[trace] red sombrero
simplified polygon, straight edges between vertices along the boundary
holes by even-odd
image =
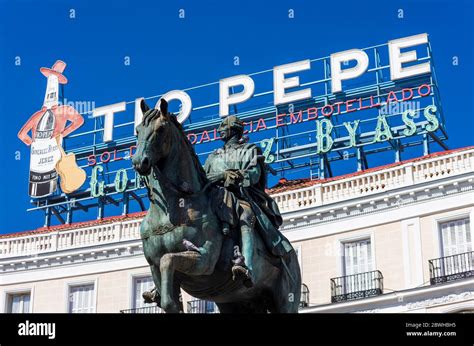
[[[57,60],[50,70],[50,68],[40,67],[40,72],[46,77],[53,75],[57,76],[60,84],[67,84],[68,81],[66,77],[62,74],[66,66],[66,63],[60,60]]]

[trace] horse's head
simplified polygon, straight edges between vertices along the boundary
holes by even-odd
[[[137,147],[132,162],[135,169],[140,175],[149,175],[153,166],[157,165],[161,160],[166,158],[169,154],[171,144],[170,127],[170,115],[168,113],[168,103],[162,98],[160,104],[160,109],[150,109],[143,99],[139,104],[144,115],[142,123],[137,128]]]

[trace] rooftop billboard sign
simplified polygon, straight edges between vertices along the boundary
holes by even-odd
[[[219,137],[216,128],[222,118],[232,114],[238,115],[246,124],[245,133],[252,141],[259,142],[271,171],[275,174],[324,178],[332,175],[335,162],[342,160],[351,160],[356,163],[354,170],[368,169],[370,155],[389,151],[394,153],[393,161],[399,160],[404,149],[420,145],[427,154],[432,143],[445,147],[446,133],[428,35],[421,34],[388,41],[384,44],[361,49],[349,49],[326,57],[293,62],[255,73],[224,78],[219,81],[181,90],[172,90],[146,99],[156,100],[156,106],[162,97],[167,100],[202,161],[216,148]],[[41,110],[33,114],[18,135],[24,143],[31,146],[31,157],[29,191],[34,206],[28,210],[43,210],[46,215],[45,226],[50,224],[51,214],[64,223],[71,222],[73,211],[97,209],[99,218],[103,217],[106,207],[121,207],[123,213],[128,213],[131,200],[144,211],[147,197],[143,184],[132,168],[130,160],[136,145],[135,129],[143,117],[139,105],[142,97],[101,107],[80,114],[72,107],[59,104],[59,86],[68,83],[63,73],[66,63],[59,61],[50,69],[42,68],[41,72],[48,78],[45,100]],[[60,189],[56,183],[60,175]]]

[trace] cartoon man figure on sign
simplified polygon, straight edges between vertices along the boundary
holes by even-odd
[[[47,196],[53,193],[57,187],[57,176],[61,174],[61,187],[64,192],[69,193],[80,187],[85,181],[85,172],[78,167],[70,167],[75,164],[75,159],[73,154],[66,155],[61,147],[62,139],[78,128],[84,123],[84,119],[73,107],[66,105],[59,105],[59,84],[67,84],[67,78],[62,74],[67,64],[58,59],[51,69],[43,67],[39,70],[47,79],[47,87],[42,109],[32,115],[18,133],[18,138],[31,148],[29,186],[29,196],[37,198]],[[75,179],[65,179],[69,174],[63,176],[64,170],[58,172],[58,165],[67,160],[66,168],[71,168],[75,175]],[[27,134],[31,131],[31,137]],[[73,158],[74,163],[70,163]],[[63,189],[63,179],[65,184]]]

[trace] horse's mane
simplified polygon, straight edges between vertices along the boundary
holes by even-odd
[[[184,143],[191,155],[193,165],[198,173],[198,177],[202,185],[205,185],[208,181],[207,176],[204,170],[194,149],[188,139],[181,124],[177,120],[176,116],[171,113],[167,113],[167,119],[175,126],[178,131],[177,132],[181,139]],[[154,110],[153,111],[147,112],[142,119],[142,123],[146,126],[152,121],[160,115],[160,111]]]
[[[201,184],[204,185],[208,182],[207,176],[192,145],[189,140],[185,133],[182,125],[178,122],[177,117],[170,113],[168,113],[168,119],[170,119],[172,124],[176,127],[181,138],[191,155],[193,165],[198,173],[198,176]]]

